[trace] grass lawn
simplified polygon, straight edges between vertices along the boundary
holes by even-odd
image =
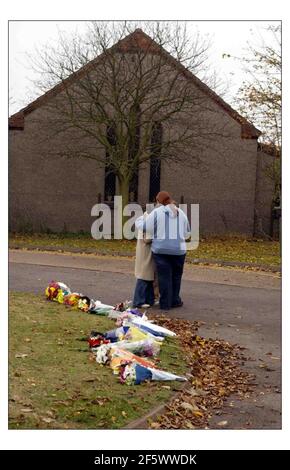
[[[233,237],[214,237],[201,239],[199,246],[196,250],[188,251],[187,257],[194,258],[240,262],[265,264],[266,265],[281,265],[281,258],[280,245],[279,241],[271,241],[259,240],[251,238]],[[70,248],[83,250],[92,249],[102,253],[111,254],[119,252],[125,252],[134,255],[135,249],[135,241],[121,240],[94,240],[90,234],[83,234],[79,235],[75,234],[11,234],[10,239],[10,243],[19,248],[32,246],[43,247],[48,246],[57,248],[62,248],[68,252]]]
[[[110,429],[121,428],[131,421],[143,415],[152,408],[170,397],[172,390],[179,389],[183,384],[176,382],[155,382],[134,386],[121,385],[108,366],[100,366],[93,359],[89,352],[87,343],[84,339],[92,329],[103,331],[114,328],[114,322],[105,317],[83,313],[53,302],[46,301],[44,297],[26,293],[14,293],[10,294],[9,323],[9,429]],[[177,339],[166,339],[160,354],[160,367],[179,374],[184,374],[187,368]]]

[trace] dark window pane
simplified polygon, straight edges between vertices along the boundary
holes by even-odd
[[[139,149],[140,141],[140,107],[136,107],[138,108],[132,109],[132,122],[131,129],[132,133],[129,144],[129,161],[135,159]],[[138,198],[138,160],[136,160],[134,166],[133,170],[133,174],[129,183],[129,199],[132,203],[134,201],[136,202]]]
[[[104,201],[112,201],[116,191],[116,178],[113,165],[111,164],[109,152],[107,148],[106,153],[105,178],[104,197]],[[108,141],[111,146],[116,146],[116,135],[115,126],[113,125],[107,127],[107,137]]]
[[[160,161],[162,146],[162,124],[158,122],[155,122],[152,127],[151,144],[150,169],[150,175],[149,198],[149,202],[154,202],[157,194],[160,190],[161,166],[161,159]]]

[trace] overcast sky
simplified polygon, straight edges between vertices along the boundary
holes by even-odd
[[[32,81],[37,77],[31,67],[28,56],[35,53],[35,48],[58,40],[58,30],[69,32],[77,30],[81,33],[86,27],[85,22],[65,21],[12,21],[9,25],[9,82],[10,104],[10,114],[14,113],[30,102],[32,98],[36,97]],[[187,22],[189,34],[194,35],[197,27],[202,35],[209,35],[212,39],[212,46],[210,50],[210,62],[223,82],[227,84],[227,92],[225,98],[230,104],[245,76],[239,61],[222,58],[224,52],[233,56],[242,56],[247,47],[247,42],[257,44],[259,35],[265,35],[264,27],[275,22],[244,21],[192,21]]]

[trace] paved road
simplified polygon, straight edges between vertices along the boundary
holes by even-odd
[[[242,401],[231,399],[231,406],[225,406],[223,413],[212,418],[211,427],[216,427],[218,422],[226,420],[230,429],[281,429],[281,303],[280,280],[278,276],[273,274],[245,272],[229,269],[186,266],[182,288],[183,308],[170,311],[170,315],[205,322],[200,331],[201,335],[214,338],[219,337],[246,347],[245,356],[252,358],[244,366],[257,377],[257,391],[250,399]],[[49,254],[12,250],[10,254],[10,290],[42,293],[48,282],[53,279],[64,281],[73,289],[110,304],[132,298],[132,291],[134,284],[133,263],[130,259],[88,256]]]

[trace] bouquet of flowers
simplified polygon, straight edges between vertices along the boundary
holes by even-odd
[[[170,330],[164,327],[157,325],[142,318],[135,317],[130,319],[130,322],[138,327],[138,328],[155,336],[161,336],[165,337],[167,336],[172,337],[176,336],[176,334]]]
[[[130,317],[130,314],[126,311],[122,313],[117,317],[111,316],[111,314],[109,314],[109,318],[116,318],[116,324],[118,327],[123,326]]]
[[[57,295],[55,299],[58,303],[62,304],[64,301],[64,292],[60,289],[59,288]]]
[[[119,326],[126,324],[126,322],[131,320],[132,319],[136,318],[136,314],[132,313],[132,310],[127,310],[127,311],[120,313],[118,312],[117,316],[115,311],[110,312],[109,317],[110,318],[116,318],[116,325]],[[148,320],[147,316],[144,314],[143,313],[141,318],[144,320]]]
[[[128,309],[127,311],[130,315],[131,314],[135,316],[142,317],[145,315],[139,310],[137,309],[139,308],[133,308],[135,309],[130,308],[132,309]]]
[[[96,331],[92,331],[88,339],[90,349],[91,348],[97,348],[104,344],[109,344],[111,341],[104,336],[104,334]]]
[[[69,306],[74,308],[78,308],[78,303],[82,295],[78,293],[71,293],[67,295],[65,295],[63,301],[64,305]]]
[[[116,347],[115,346],[127,351],[129,351],[136,355],[150,357],[156,356],[159,354],[160,350],[160,343],[157,342],[152,338],[142,340],[133,342],[125,341],[121,341],[112,344],[112,348]]]
[[[123,326],[109,331],[104,334],[105,338],[111,342],[116,342],[124,340],[128,335],[129,337],[129,332],[128,334],[130,327],[128,326]]]
[[[146,367],[156,368],[155,364],[151,361],[147,359],[138,356],[130,352],[125,350],[118,347],[112,347],[111,350],[110,354],[111,358],[110,366],[115,374],[118,374],[121,366],[122,365],[129,362],[135,362]]]
[[[81,296],[79,299],[78,304],[78,308],[83,311],[86,312],[88,312],[91,301],[87,296]]]
[[[188,381],[185,377],[180,376],[161,370],[155,368],[147,367],[135,362],[128,362],[122,364],[120,368],[120,382],[129,385],[138,385],[145,381],[150,381],[154,380],[159,381]]]
[[[120,382],[127,385],[135,385],[136,381],[136,371],[135,364],[131,362],[128,362],[123,364],[120,368],[120,372],[119,379],[120,377]]]
[[[103,304],[98,300],[99,301],[93,301],[95,300],[91,299],[89,307],[88,313],[106,316],[108,316],[111,311],[113,308],[113,307],[109,305]]]
[[[162,336],[157,336],[150,333],[151,332],[141,330],[140,328],[129,322],[125,325],[131,327],[128,331],[127,336],[127,340],[130,341],[139,341],[151,338],[160,343],[161,343],[166,339]]]
[[[96,351],[96,362],[100,364],[106,364],[110,358],[111,344],[103,344],[99,346]]]
[[[64,296],[65,296],[71,293],[71,292],[68,286],[63,283],[55,281],[51,281],[48,286],[45,290],[45,294],[48,300],[57,301],[55,302],[63,303]]]
[[[119,318],[119,317],[122,313],[126,311],[131,307],[132,303],[132,301],[125,300],[127,301],[116,304],[114,307],[111,307],[111,312],[110,310],[109,317],[112,318]]]

